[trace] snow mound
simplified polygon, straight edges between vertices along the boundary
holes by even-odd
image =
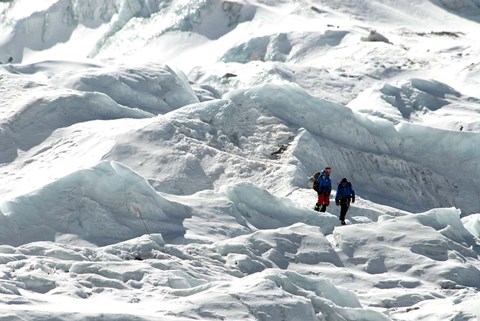
[[[125,106],[132,108],[137,108],[156,115],[165,113],[189,104],[199,102],[194,92],[183,74],[174,71],[168,66],[153,64],[147,66],[129,67],[101,68],[71,75],[64,75],[52,79],[52,83],[85,92],[100,92],[106,94],[119,104]]]
[[[220,59],[225,62],[232,62],[245,63],[256,60],[265,61],[281,61],[279,62],[294,61],[299,62],[309,57],[321,54],[322,48],[334,47],[339,45],[343,38],[348,32],[344,31],[338,31],[328,30],[323,33],[314,32],[304,33],[280,33],[278,34],[251,38],[245,43],[236,46],[228,50]]]
[[[70,61],[43,61],[32,64],[14,65],[8,65],[3,68],[11,74],[33,75],[38,81],[37,87],[46,84],[62,88],[74,89],[80,92],[102,93],[107,95],[120,105],[145,111],[151,114],[162,114],[189,104],[199,101],[184,74],[180,71],[175,71],[168,66],[154,63],[136,65],[108,67],[86,62],[82,63]]]
[[[221,283],[215,286],[206,288],[201,292],[179,300],[180,304],[176,305],[175,312],[181,315],[194,315],[199,311],[209,309],[211,301],[215,302],[215,317],[230,319],[242,319],[250,315],[257,319],[294,321],[295,320],[314,320],[319,317],[346,318],[350,320],[361,320],[388,321],[386,317],[380,313],[370,309],[361,307],[354,293],[339,287],[334,286],[329,280],[319,277],[306,277],[294,272],[282,271],[271,269],[235,280],[228,284]],[[202,298],[210,298],[209,302]]]
[[[92,168],[78,171],[54,182],[35,192],[2,203],[0,207],[2,214],[0,218],[2,222],[1,244],[18,245],[41,240],[49,241],[86,242],[96,245],[106,245],[130,239],[146,233],[161,233],[165,240],[170,240],[184,236],[185,231],[181,222],[190,215],[186,208],[178,204],[170,202],[159,196],[143,178],[122,164],[115,162],[103,162]]]
[[[263,190],[250,183],[239,183],[234,185],[224,186],[221,190],[234,204],[237,209],[250,226],[255,229],[273,229],[288,226],[297,222],[307,222],[311,225],[320,227],[323,234],[330,234],[338,223],[337,217],[327,213],[321,213],[315,212],[298,204],[287,198],[281,198],[270,194],[267,190]]]
[[[215,243],[214,247],[219,254],[225,257],[227,265],[234,267],[247,274],[251,274],[271,268],[275,268],[288,269],[290,263],[311,264],[330,263],[338,267],[344,266],[335,251],[325,237],[318,228],[312,225],[306,225],[302,223],[297,223],[290,226],[268,230],[260,230],[250,234],[237,237]]]
[[[420,121],[426,112],[434,112],[454,102],[454,99],[461,97],[460,93],[454,89],[438,81],[413,78],[405,82],[398,84],[385,84],[381,87],[368,90],[347,105],[350,107],[361,112],[384,118],[397,123],[404,120]],[[374,108],[369,106],[375,106]]]
[[[435,111],[450,103],[445,99],[447,95],[460,96],[460,94],[452,88],[436,81],[431,81],[419,79],[411,79],[409,82],[398,88],[386,85],[380,90],[383,99],[399,110],[403,118],[410,119],[413,112],[425,112],[425,110]]]
[[[345,260],[370,274],[382,274],[401,273],[411,278],[415,278],[421,272],[425,281],[434,282],[443,288],[452,288],[464,286],[479,287],[480,271],[476,266],[480,245],[475,239],[465,228],[460,219],[458,209],[437,209],[421,214],[411,214],[394,218],[385,215],[377,224],[375,231],[371,230],[368,225],[357,225],[335,230],[333,234],[334,246],[341,251],[340,257]],[[407,233],[408,230],[415,230],[417,233]],[[400,301],[395,304],[403,305]]]
[[[39,79],[50,79],[50,78],[63,76],[68,73],[79,72],[83,70],[87,70],[91,68],[101,68],[101,64],[90,62],[85,62],[62,60],[49,60],[28,64],[9,64],[1,67],[12,74],[31,75],[40,75]]]
[[[478,238],[480,238],[480,214],[473,214],[466,217],[462,218],[462,222],[467,230],[473,235]]]
[[[368,35],[369,36],[363,37],[361,39],[362,41],[369,42],[384,42],[390,44],[392,43],[383,35],[375,30],[371,30]]]
[[[0,162],[11,162],[17,155],[17,148],[24,151],[39,144],[51,134],[56,129],[70,126],[72,124],[94,120],[104,120],[124,118],[143,118],[152,117],[152,114],[136,109],[129,108],[119,105],[109,97],[103,94],[95,92],[88,92],[84,93],[53,89],[46,91],[38,87],[34,88],[20,99],[15,101],[6,99],[8,109],[3,109],[0,140],[0,146],[5,147],[5,152],[0,155]],[[13,90],[19,91],[18,87]],[[41,90],[43,94],[38,95]]]
[[[231,31],[239,24],[243,22],[252,20],[256,12],[256,7],[248,2],[234,0],[232,1],[209,0],[205,1],[199,1],[189,2],[188,4],[178,1],[174,11],[177,16],[177,27],[182,31],[189,31],[197,33],[211,39],[217,39]]]
[[[216,100],[208,102],[190,105],[169,113],[134,133],[118,137],[116,145],[107,158],[120,160],[149,179],[152,185],[159,191],[174,194],[191,194],[206,189],[210,189],[251,177],[260,181],[275,181],[275,175],[265,175],[264,171],[270,162],[277,163],[271,154],[279,149],[278,144],[284,144],[292,140],[296,135],[277,119],[249,104],[240,105],[228,100]],[[242,162],[248,164],[249,171],[242,170]],[[139,157],[143,160],[141,164],[134,160]],[[265,133],[261,135],[255,135],[259,132]]]

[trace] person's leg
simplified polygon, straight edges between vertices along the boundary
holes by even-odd
[[[316,211],[320,211],[321,207],[321,206],[323,203],[323,195],[322,193],[318,193],[318,197],[317,202],[315,205],[315,206],[314,210]]]
[[[326,210],[326,208],[329,204],[329,195],[325,193],[319,193],[319,200],[318,204],[320,204],[321,205],[320,212],[325,212]]]
[[[342,199],[341,202],[340,218],[339,218],[342,223],[342,225],[345,225],[345,219],[348,209],[349,206],[348,201],[347,199]]]
[[[340,217],[339,216],[340,221],[344,221],[345,219],[346,214],[347,210],[347,208],[345,204],[341,204]]]

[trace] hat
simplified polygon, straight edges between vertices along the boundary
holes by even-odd
[[[342,178],[341,183],[347,183],[348,182],[346,178]]]

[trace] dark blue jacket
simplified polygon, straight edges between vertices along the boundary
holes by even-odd
[[[329,175],[324,171],[326,170],[322,170],[321,173],[317,179],[318,187],[318,192],[321,193],[325,193],[330,194],[331,192],[331,181]]]
[[[350,182],[348,182],[344,185],[341,184],[343,183],[339,183],[337,187],[337,193],[336,191],[335,201],[338,202],[342,199],[348,198],[349,200],[351,199],[355,199],[355,193],[352,186]]]

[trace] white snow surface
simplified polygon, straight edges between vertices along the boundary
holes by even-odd
[[[480,42],[480,2],[472,0],[367,0],[168,0],[0,0],[0,265],[0,321],[51,321],[94,320],[125,321],[248,320],[271,321],[469,321],[480,320],[480,93]],[[309,176],[327,166],[332,167],[333,191],[325,214],[312,210],[318,195],[306,185]],[[347,226],[340,226],[334,199],[337,182],[345,176],[353,184],[357,197],[347,213]]]

